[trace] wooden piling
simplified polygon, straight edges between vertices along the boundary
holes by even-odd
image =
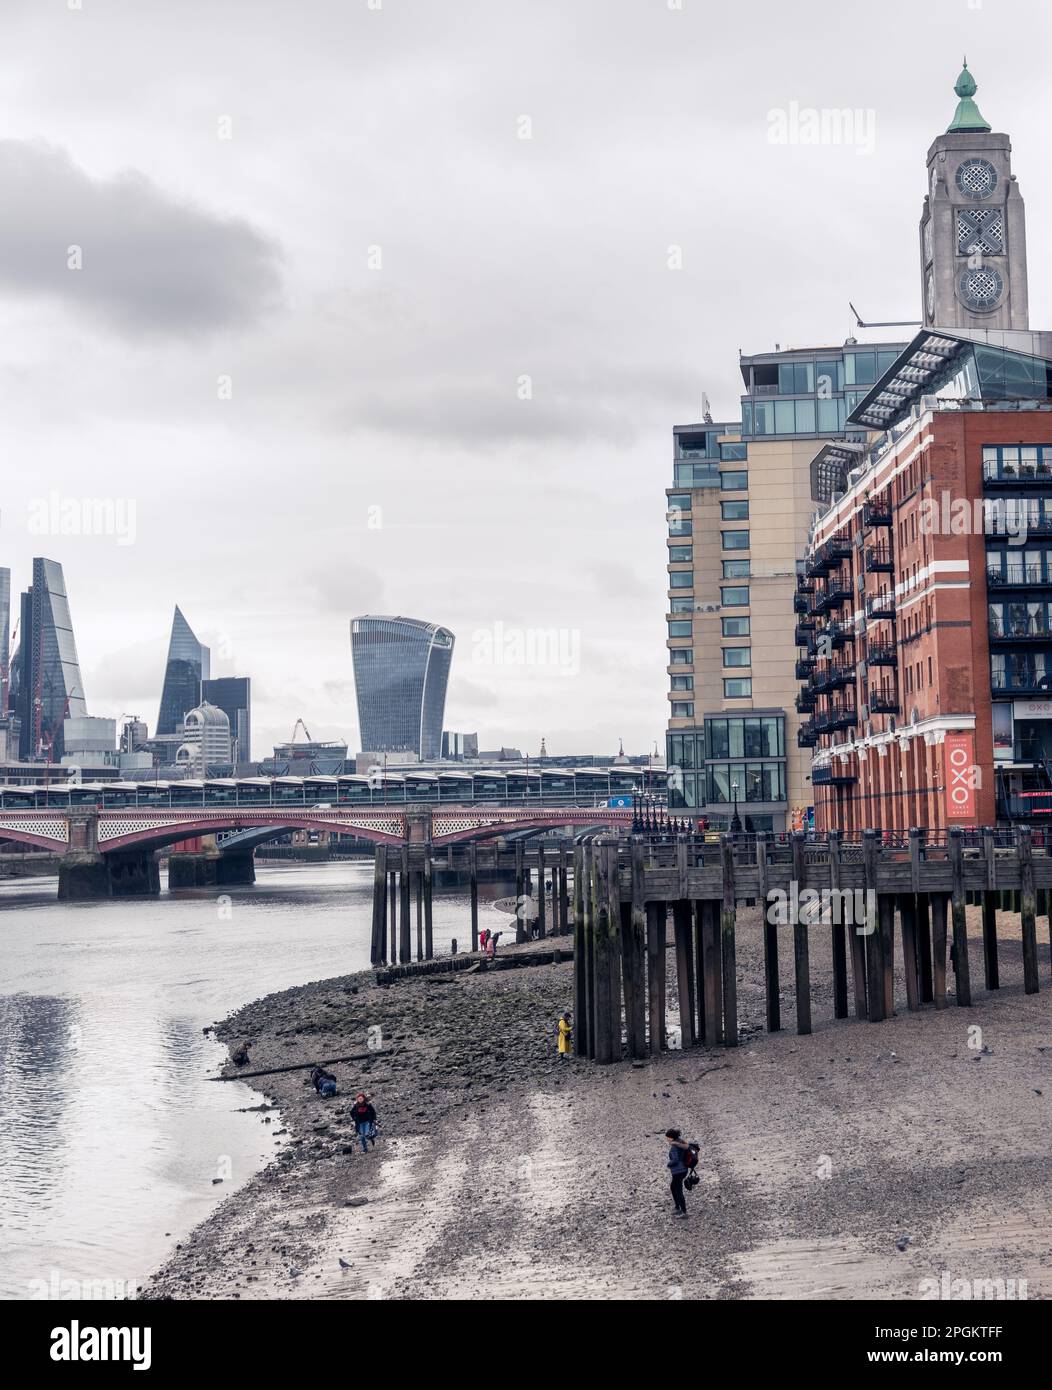
[[[797,1033],[806,1035],[812,1032],[811,1015],[809,957],[809,938],[810,921],[801,920],[802,914],[798,909],[793,926],[794,964],[794,984],[796,1008]],[[802,832],[794,832],[792,837],[793,879],[797,888],[797,900],[803,890],[805,875],[805,840]]]
[[[398,875],[393,869],[389,874],[388,889],[389,915],[389,956],[383,957],[393,965],[398,960],[398,923],[397,919],[398,907]]]
[[[720,923],[720,941],[721,945],[724,1029],[724,1046],[738,1047],[737,999],[736,988],[736,945],[735,941],[736,911],[735,873],[732,841],[724,835],[721,840],[721,855],[723,870],[723,898]]]
[[[514,852],[515,856],[516,932],[516,943],[520,944],[527,940],[528,917],[527,916],[528,908],[525,889],[525,857],[523,840],[515,840]]]
[[[568,875],[567,852],[563,846],[559,851],[558,881],[560,934],[566,934],[568,930]]]
[[[616,840],[609,840],[604,847],[607,865],[606,882],[608,897],[607,928],[609,938],[607,959],[610,984],[610,1006],[608,1020],[612,1061],[620,1061],[622,1054],[621,918],[620,909],[621,905],[618,846]]]
[[[948,1003],[946,989],[947,900],[946,894],[938,893],[930,895],[933,970],[933,1000],[937,1010],[945,1009]]]
[[[667,910],[665,902],[646,902],[647,939],[649,1050],[651,1055],[658,1056],[664,1047],[665,1029],[666,958]]]
[[[839,906],[834,910],[831,926],[831,939],[834,995],[834,1018],[839,1019],[848,1018],[848,991],[846,934],[849,924],[852,930],[858,925],[854,920],[854,912],[847,914],[843,911],[841,843],[839,831],[830,831],[828,838],[830,874],[831,901]],[[845,921],[845,917],[850,917],[850,923]]]
[[[587,969],[585,938],[585,900],[581,890],[585,879],[584,868],[585,848],[580,844],[574,844],[574,893],[573,916],[574,972],[574,1000],[573,1041],[575,1056],[587,1056],[589,1035],[588,1020]]]
[[[1019,832],[1018,847],[1021,879],[1020,902],[1021,930],[1025,994],[1039,993],[1034,877],[1032,850],[1032,830],[1028,827],[1022,827]]]
[[[694,1046],[696,1041],[694,1022],[694,980],[692,954],[692,906],[689,899],[679,899],[673,903],[672,911],[676,962],[676,972],[681,1032],[681,1044],[684,1049]]]
[[[542,842],[538,841],[536,853],[537,871],[537,904],[536,935],[539,940],[546,937],[546,911],[545,874],[545,852]]]
[[[906,986],[907,1006],[908,1011],[917,1011],[920,1006],[920,982],[917,946],[917,925],[916,902],[914,894],[900,894],[898,903],[903,954],[903,966]]]
[[[769,920],[771,909],[768,903],[767,837],[761,834],[757,839],[757,867],[763,935],[766,1024],[768,1032],[781,1031],[779,982],[778,937],[779,922]]]
[[[715,899],[702,900],[703,993],[706,1023],[706,1045],[711,1046],[724,1042],[722,962],[720,928],[721,903]]]
[[[707,1045],[707,1026],[704,997],[704,953],[702,935],[702,915],[700,902],[692,902],[692,956],[694,963],[694,991],[693,1006],[695,1021],[695,1040],[697,1045]]]
[[[987,883],[986,891],[980,895],[982,918],[985,986],[989,990],[999,989],[999,971],[996,915],[997,907],[996,881],[996,854],[993,828],[982,827],[982,841]]]
[[[386,884],[387,880],[386,857],[387,850],[385,843],[376,844],[374,859],[373,905],[370,962],[375,965],[380,963],[385,957],[386,913]]]
[[[595,1013],[595,1061],[600,1064],[610,1064],[613,1060],[611,1017],[612,1013],[610,956],[612,935],[608,921],[610,913],[609,862],[605,845],[601,842],[595,846],[593,857],[593,889],[594,983]]]
[[[885,1017],[890,1019],[895,1014],[894,994],[895,942],[894,932],[896,900],[894,896],[886,895],[886,902],[883,912],[878,909],[878,915],[882,940],[882,953]]]
[[[917,940],[920,998],[922,1004],[933,1002],[932,946],[929,895],[921,893],[916,896],[917,928]]]
[[[581,888],[583,907],[585,946],[585,986],[587,1002],[588,1036],[587,1056],[594,1058],[596,1054],[596,1011],[595,916],[597,867],[596,862],[596,846],[590,842],[584,846],[583,875]]]
[[[400,897],[399,946],[399,964],[411,963],[412,952],[411,947],[411,907],[409,857],[409,843],[404,843],[401,848]]]
[[[863,869],[865,892],[865,922],[861,927],[857,923],[852,929],[850,940],[856,1018],[867,1018],[869,1014],[869,984],[870,942],[874,941],[878,933],[877,890],[877,832],[866,830],[863,834]]]
[[[949,858],[951,874],[951,910],[953,939],[956,962],[956,994],[958,1007],[970,1007],[971,999],[966,916],[963,881],[963,849],[962,832],[960,828],[951,828],[949,832]]]
[[[629,1055],[636,1060],[647,1056],[646,1029],[647,1018],[645,961],[646,951],[646,916],[644,886],[644,846],[641,840],[634,838],[631,845],[631,899],[627,920],[622,919],[622,941],[625,988],[625,1009]]]
[[[471,953],[477,953],[479,946],[478,907],[478,865],[477,842],[473,840],[468,845],[469,876]]]
[[[884,1021],[887,1016],[883,961],[884,923],[887,913],[886,898],[878,892],[876,896],[876,907],[875,914],[867,905],[867,935],[865,939],[868,1019],[872,1022]],[[875,870],[876,832],[866,832],[874,837],[866,847],[871,848],[874,856],[874,869],[872,880],[876,892],[876,875]]]
[[[416,942],[417,960],[424,960],[423,904],[423,872],[418,870],[413,874],[415,898],[416,934]]]

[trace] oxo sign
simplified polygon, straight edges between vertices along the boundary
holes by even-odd
[[[977,770],[974,759],[974,742],[972,732],[947,733],[944,744],[945,773],[946,817],[948,821],[976,821],[975,790],[977,779]]]

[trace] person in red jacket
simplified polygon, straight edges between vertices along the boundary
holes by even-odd
[[[352,1111],[352,1116],[358,1137],[361,1143],[363,1153],[367,1153],[370,1139],[375,1147],[377,1118],[375,1109],[366,1096],[365,1092],[358,1092]]]

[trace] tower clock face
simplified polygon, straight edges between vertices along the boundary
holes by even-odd
[[[926,263],[930,263],[933,258],[933,232],[931,219],[924,224],[923,239],[924,253]]]
[[[997,185],[997,174],[995,168],[989,161],[979,158],[965,160],[958,168],[956,174],[956,185],[964,196],[974,200],[981,200],[991,196]]]
[[[958,283],[960,296],[966,306],[976,312],[986,312],[995,308],[1002,296],[1004,287],[1003,280],[999,272],[990,265],[967,270],[961,275]]]
[[[934,318],[935,304],[935,290],[934,275],[929,273],[926,286],[926,299],[927,315],[930,320]]]

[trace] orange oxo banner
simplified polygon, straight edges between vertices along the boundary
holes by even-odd
[[[974,738],[971,732],[946,733],[944,748],[946,799],[946,816],[948,821],[976,821],[975,791],[977,773],[974,757]]]

